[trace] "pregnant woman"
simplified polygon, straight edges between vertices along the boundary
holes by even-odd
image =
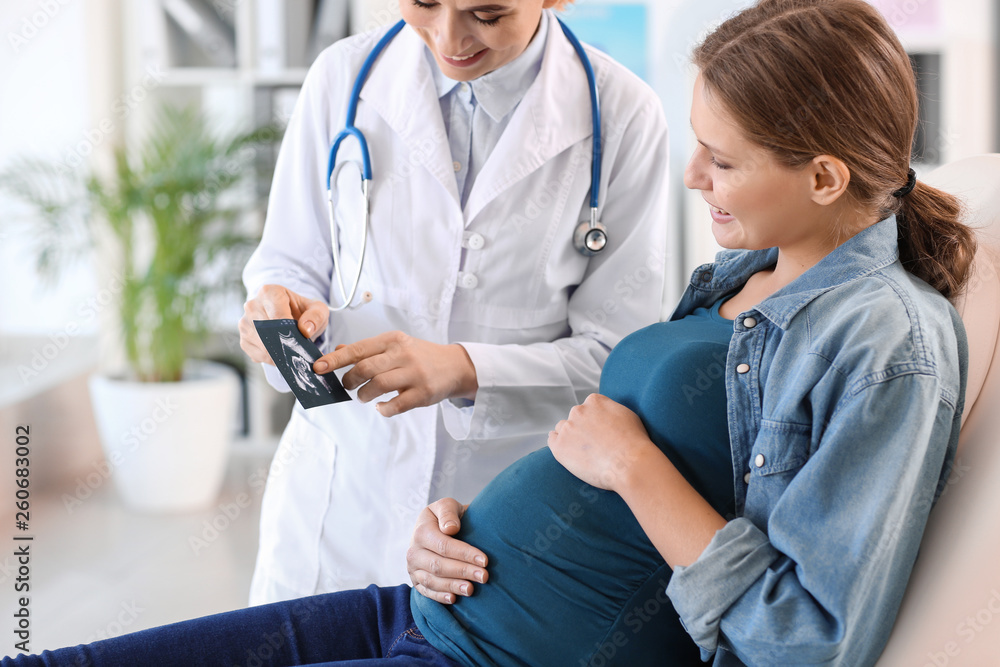
[[[872,665],[887,639],[911,570],[928,513],[953,458],[962,409],[965,357],[962,325],[946,298],[961,289],[975,248],[953,198],[917,181],[908,161],[918,113],[913,74],[906,54],[878,12],[862,0],[764,0],[725,22],[695,51],[698,76],[690,119],[699,142],[685,174],[686,185],[701,192],[712,212],[714,235],[727,250],[697,271],[670,321],[639,330],[617,346],[606,363],[600,389],[554,428],[547,447],[505,469],[462,513],[457,501],[445,500],[426,510],[408,557],[415,587],[376,588],[316,596],[183,622],[81,647],[4,660],[1,665],[301,665],[348,661],[353,665],[664,665],[714,658],[714,665]],[[658,614],[644,614],[649,599],[659,603]]]

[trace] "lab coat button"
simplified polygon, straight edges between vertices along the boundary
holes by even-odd
[[[743,324],[747,329],[753,329],[757,324],[757,320],[752,317],[748,317],[744,319]]]
[[[459,277],[459,285],[466,289],[473,289],[477,287],[478,283],[478,277],[471,273],[466,273],[462,272]]]
[[[453,164],[453,168],[455,172],[457,172],[461,171],[462,166],[460,162],[454,160]]]
[[[750,366],[745,363],[737,365],[736,369],[737,373],[742,374],[749,372]]]
[[[745,484],[749,484],[751,477],[751,472],[746,472],[743,478]]]
[[[474,250],[479,250],[483,248],[485,244],[485,238],[480,233],[465,233],[463,237],[463,247]]]
[[[757,454],[754,460],[754,463],[757,468],[763,467],[765,463],[765,458],[763,454]]]

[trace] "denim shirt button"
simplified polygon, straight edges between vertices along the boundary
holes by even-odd
[[[754,460],[754,463],[757,468],[763,467],[765,463],[765,458],[763,454],[757,454]]]
[[[748,329],[754,328],[757,324],[757,320],[752,317],[748,317],[743,320],[743,325]]]
[[[749,484],[751,477],[751,472],[746,472],[743,478],[745,484]]]
[[[706,272],[701,273],[700,277],[703,282],[707,283],[711,281],[712,277],[712,273],[709,271],[704,271]]]
[[[736,369],[737,373],[742,374],[749,372],[750,366],[745,363],[737,365]]]

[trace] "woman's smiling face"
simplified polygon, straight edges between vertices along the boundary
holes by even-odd
[[[471,81],[512,61],[524,51],[537,30],[543,9],[554,5],[557,0],[426,0],[400,0],[400,9],[403,18],[424,40],[445,76],[457,81]]]
[[[683,175],[687,188],[700,190],[711,211],[713,235],[723,248],[760,249],[774,247],[793,247],[802,243],[813,244],[817,234],[829,234],[828,230],[816,224],[806,170],[786,168],[764,149],[750,142],[732,120],[718,108],[700,75],[696,80],[690,122],[699,141]]]

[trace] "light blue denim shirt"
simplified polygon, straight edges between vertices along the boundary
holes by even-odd
[[[955,310],[940,294],[904,270],[898,260],[896,220],[891,216],[856,235],[790,284],[735,319],[725,375],[737,514],[718,532],[696,562],[676,569],[666,591],[706,660],[715,655],[714,665],[841,665],[855,667],[874,664],[889,637],[932,505],[945,481],[957,443],[964,393],[967,358],[964,328]],[[724,251],[715,262],[698,268],[671,319],[677,319],[740,288],[752,274],[776,263],[777,249],[762,251]]]

